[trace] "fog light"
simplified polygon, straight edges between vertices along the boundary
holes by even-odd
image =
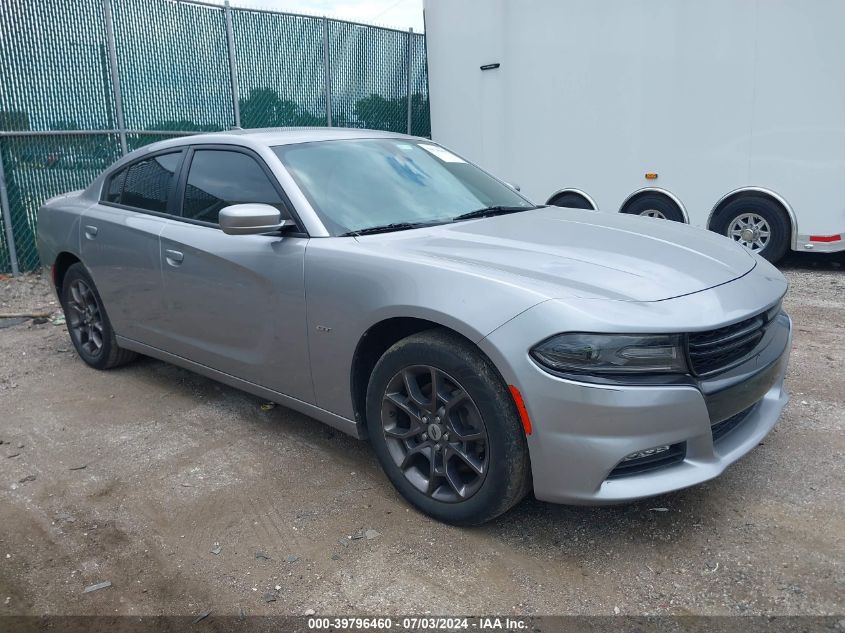
[[[661,446],[655,447],[640,451],[635,452],[623,458],[622,462],[640,459],[653,456],[671,449],[669,445],[663,445]]]

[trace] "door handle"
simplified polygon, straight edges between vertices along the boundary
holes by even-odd
[[[87,239],[92,240],[97,236],[98,230],[97,226],[89,225],[84,226],[84,232]]]
[[[172,266],[179,266],[183,261],[184,257],[183,253],[175,250],[167,249],[165,251],[165,255],[167,263]]]

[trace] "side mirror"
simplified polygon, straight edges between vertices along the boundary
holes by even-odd
[[[279,210],[267,204],[255,203],[232,205],[224,208],[219,212],[218,221],[220,226],[224,233],[231,235],[244,235],[261,234],[276,231],[294,224],[289,220],[281,221],[281,214]]]
[[[521,190],[520,186],[518,184],[507,182],[506,184],[511,188],[518,192],[522,191]]]

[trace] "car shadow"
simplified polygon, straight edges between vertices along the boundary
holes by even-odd
[[[730,471],[717,480],[658,497],[609,506],[567,506],[538,501],[531,494],[504,515],[478,528],[444,528],[448,530],[467,530],[516,548],[525,547],[563,548],[572,556],[590,558],[596,549],[610,550],[625,543],[634,544],[678,543],[694,537],[696,531],[711,526],[720,516],[733,515],[724,499],[730,492]],[[203,403],[219,404],[233,414],[233,423],[244,423],[266,435],[278,437],[279,442],[290,442],[319,449],[331,461],[339,461],[370,480],[367,484],[380,489],[383,500],[401,510],[408,507],[406,501],[391,487],[367,441],[360,441],[302,414],[280,405],[262,409],[263,399],[165,362],[142,356],[137,361],[117,371],[130,371],[162,393],[175,392]],[[428,516],[417,513],[421,522],[433,522]]]
[[[695,539],[697,533],[704,530],[715,531],[720,522],[731,524],[741,519],[725,503],[725,491],[711,481],[692,488],[645,499],[604,506],[579,506],[554,504],[539,501],[531,495],[505,515],[480,528],[498,539],[517,547],[523,542],[527,548],[560,548],[577,557],[580,553],[588,558],[598,551],[606,553],[621,545],[655,546],[664,543],[678,544]],[[728,515],[735,515],[725,521]]]
[[[368,453],[366,442],[362,442],[346,434],[290,408],[274,403],[268,403],[265,399],[164,361],[141,355],[131,364],[111,371],[136,371],[143,379],[163,392],[178,390],[182,395],[195,398],[198,405],[204,403],[217,403],[231,411],[239,418],[239,422],[246,421],[272,433],[294,434],[294,439],[329,448],[336,445],[345,457]]]

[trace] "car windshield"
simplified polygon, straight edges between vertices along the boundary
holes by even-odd
[[[383,139],[333,140],[278,146],[273,149],[301,189],[332,235],[354,234],[372,229],[398,230],[422,225],[451,222],[461,215],[496,206],[495,211],[517,211],[536,207],[510,187],[435,143],[410,139],[388,138]]]

